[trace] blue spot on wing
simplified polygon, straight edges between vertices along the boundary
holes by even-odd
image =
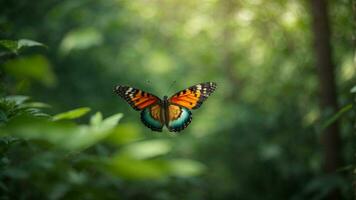
[[[178,132],[182,130],[188,126],[191,122],[192,118],[192,114],[190,110],[186,108],[182,107],[181,108],[182,112],[180,116],[175,120],[170,121],[168,124],[168,129],[171,131]]]
[[[145,108],[141,113],[141,121],[149,128],[154,131],[158,131],[161,132],[163,127],[163,124],[159,121],[155,119],[151,116],[150,109],[151,108]]]

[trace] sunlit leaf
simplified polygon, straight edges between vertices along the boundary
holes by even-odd
[[[116,126],[118,122],[123,116],[122,112],[117,114],[113,115],[105,119],[102,123],[101,128],[104,129],[111,129],[115,126]]]
[[[26,47],[32,47],[36,46],[47,47],[47,46],[39,42],[27,39],[22,39],[18,40],[17,44],[17,48],[20,49]]]
[[[26,96],[17,95],[13,95],[15,96],[7,96],[4,98],[0,99],[0,110],[6,118],[7,119],[3,118],[3,120],[9,120],[14,117],[25,114],[40,117],[49,117],[49,115],[45,113],[42,112],[41,108],[49,107],[48,105],[40,102],[25,102],[30,98]]]
[[[189,177],[196,176],[201,174],[205,171],[206,167],[202,164],[193,160],[185,159],[161,160],[156,159],[152,160],[140,160],[134,159],[128,156],[123,156],[118,154],[110,160],[107,165],[108,169],[115,174],[121,177],[129,179],[157,179],[169,176],[185,177]]]
[[[118,122],[122,117],[123,115],[120,113],[109,117],[103,120],[101,114],[98,112],[94,117],[93,121],[95,121],[96,122],[89,124],[91,125],[82,125],[78,126],[74,133],[73,132],[71,139],[66,142],[65,147],[68,149],[74,149],[79,150],[87,148],[92,145],[93,145],[106,138],[114,129]]]
[[[93,125],[97,125],[102,122],[102,118],[103,118],[101,113],[99,112],[98,112],[90,118],[90,124]]]
[[[138,159],[145,159],[161,155],[168,153],[171,149],[172,144],[169,140],[159,139],[155,139],[157,140],[153,140],[138,142],[131,144],[130,144],[123,148],[120,152],[120,154],[130,156],[131,158]]]
[[[0,40],[0,46],[2,46],[8,49],[12,52],[14,53],[18,53],[18,51],[24,48],[29,47],[39,46],[43,47],[47,47],[47,46],[39,42],[33,40],[25,39],[21,39],[17,41],[15,40]]]
[[[65,145],[67,140],[70,140],[70,135],[76,131],[76,126],[71,123],[64,123],[52,122],[46,119],[40,118],[36,118],[25,116],[21,116],[11,120],[0,132],[3,135],[10,135],[20,137],[26,139],[41,139],[60,146]]]
[[[10,121],[7,126],[0,130],[0,135],[10,135],[20,137],[26,139],[39,140],[43,140],[48,142],[54,145],[58,148],[70,150],[81,150],[89,147],[97,143],[101,140],[108,136],[113,129],[115,127],[122,116],[122,114],[117,114],[103,120],[103,121],[99,123],[94,126],[88,125],[78,125],[65,121],[53,121],[41,118],[34,118],[25,116],[16,118]]]
[[[32,114],[34,116],[49,116],[43,113],[41,113],[41,110],[37,108],[30,108],[32,107],[25,109],[27,113]]]
[[[136,141],[143,138],[143,137],[141,134],[139,126],[137,124],[129,123],[121,123],[120,126],[117,126],[108,137],[107,140],[107,141],[116,145],[131,143],[131,142]]]
[[[29,99],[29,97],[28,96],[18,95],[13,95],[9,96],[6,96],[5,100],[12,102],[15,102],[16,105],[19,105],[23,103]]]
[[[77,29],[70,32],[65,36],[60,45],[60,49],[61,53],[66,54],[73,50],[80,50],[85,49],[101,44],[103,40],[102,36],[100,32],[93,28],[80,28],[82,29]]]
[[[56,120],[71,119],[75,119],[80,117],[86,114],[90,111],[90,108],[86,107],[81,107],[83,108],[79,108],[62,113],[56,114],[58,115],[53,116],[53,120],[56,121]]]
[[[177,176],[184,177],[196,176],[199,175],[205,171],[206,167],[201,163],[193,160],[185,159],[175,159],[169,161],[170,170],[170,174]]]
[[[123,178],[130,179],[157,179],[162,178],[168,175],[169,167],[169,166],[165,161],[159,160],[137,160],[122,156],[117,156],[110,161],[108,165],[108,169],[114,174]]]

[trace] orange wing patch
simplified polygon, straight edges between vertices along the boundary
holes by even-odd
[[[161,109],[160,105],[154,105],[156,106],[152,106],[150,112],[152,117],[156,120],[162,122],[161,117]]]
[[[189,109],[193,109],[197,104],[200,98],[201,94],[201,93],[199,90],[195,91],[188,89],[181,91],[175,95],[170,98],[170,102],[176,104],[183,106]]]
[[[216,87],[216,83],[212,82],[205,82],[207,83],[202,83],[192,86],[187,89],[183,90],[179,92],[174,95],[169,99],[170,103],[179,105],[185,107],[189,109],[195,109],[199,108],[206,99],[215,91]]]
[[[169,121],[172,121],[177,119],[181,116],[182,112],[181,108],[179,106],[173,105],[169,105],[168,111],[169,113]]]
[[[157,99],[152,97],[142,97],[137,100],[135,101],[134,102],[135,107],[136,107],[140,110],[146,108],[146,107],[151,105],[155,103],[156,101],[157,103]]]
[[[115,88],[115,92],[121,97],[127,101],[135,110],[141,110],[149,106],[157,103],[161,100],[157,97],[151,94],[138,89],[133,88],[128,86],[120,86],[120,85]]]

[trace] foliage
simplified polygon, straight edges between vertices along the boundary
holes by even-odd
[[[56,115],[52,117],[44,113],[39,109],[43,104],[39,103],[27,102],[28,97],[20,96],[2,98],[0,104],[2,116],[1,121],[2,127],[0,131],[1,139],[1,166],[0,181],[2,198],[20,199],[25,198],[44,198],[48,199],[75,198],[83,197],[83,195],[73,193],[79,188],[87,190],[91,194],[90,199],[102,198],[101,190],[109,190],[104,187],[112,187],[124,180],[146,180],[163,178],[168,176],[187,177],[200,174],[204,166],[198,162],[185,159],[169,159],[161,157],[171,151],[172,145],[169,141],[161,140],[133,141],[124,143],[103,152],[102,148],[98,143],[113,134],[119,135],[120,140],[128,140],[129,135],[122,135],[116,124],[123,114],[117,114],[104,119],[100,112],[93,115],[88,125],[78,124],[71,120],[81,117],[89,108],[77,109]],[[112,180],[104,185],[98,183],[91,183],[97,177]],[[115,194],[111,191],[112,199],[121,194]],[[24,192],[16,193],[18,188],[23,188]],[[85,188],[87,184],[91,184],[93,188]],[[107,177],[109,173],[114,176]]]
[[[19,52],[25,48],[37,46],[47,47],[45,45],[36,41],[31,40],[27,39],[21,39],[16,41],[12,40],[0,40],[0,45],[5,48],[9,51],[14,52],[12,53],[18,54]]]

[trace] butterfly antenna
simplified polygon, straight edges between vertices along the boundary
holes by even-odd
[[[166,93],[168,93],[171,88],[173,87],[176,82],[176,79],[175,82],[174,80],[168,89]]]

